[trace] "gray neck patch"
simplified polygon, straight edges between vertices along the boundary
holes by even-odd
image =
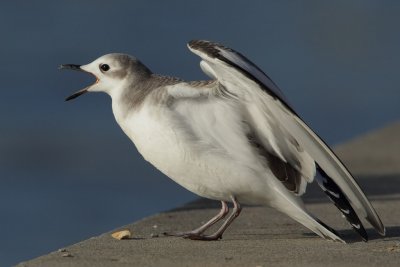
[[[154,98],[154,101],[161,101],[165,94],[165,86],[173,85],[179,83],[183,82],[183,80],[174,77],[164,76],[153,74],[148,75],[137,75],[137,77],[130,82],[130,85],[125,88],[122,94],[120,99],[120,103],[123,107],[124,113],[126,113],[131,110],[140,108],[146,99],[150,96]]]

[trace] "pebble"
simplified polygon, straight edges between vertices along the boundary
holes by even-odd
[[[111,234],[112,237],[119,240],[125,239],[129,239],[131,236],[131,232],[128,230],[124,230],[116,232],[115,232]]]

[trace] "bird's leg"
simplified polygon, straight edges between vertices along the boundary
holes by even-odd
[[[221,201],[222,206],[220,211],[217,215],[212,218],[207,222],[198,228],[188,232],[168,233],[164,233],[164,235],[173,236],[182,236],[199,235],[206,231],[207,229],[219,221],[224,218],[229,211],[229,209],[226,203],[227,202]]]
[[[209,241],[221,239],[224,232],[229,226],[233,221],[235,219],[239,216],[240,213],[242,208],[241,209],[240,203],[237,202],[236,198],[232,196],[231,198],[234,206],[232,213],[226,220],[220,228],[213,234],[209,235],[193,234],[190,233],[182,237],[194,240],[198,240]]]

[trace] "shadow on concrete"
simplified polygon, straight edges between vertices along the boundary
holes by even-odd
[[[386,235],[382,236],[376,232],[373,228],[366,229],[368,235],[369,241],[380,239],[381,240],[386,238],[391,240],[392,241],[393,238],[400,238],[400,226],[390,226],[386,227]],[[354,230],[350,229],[343,229],[341,230],[336,230],[340,237],[348,243],[350,244],[354,243],[363,242],[363,241],[360,237]],[[311,232],[307,233],[303,233],[304,236],[313,236],[317,237],[318,236],[314,233]]]
[[[390,226],[386,227],[386,237],[391,238],[400,238],[400,226]]]
[[[367,196],[368,198],[373,199],[377,198],[381,199],[390,198],[400,198],[400,177],[394,175],[392,176],[370,177],[358,178],[357,181],[360,186]],[[220,202],[218,201],[206,199],[198,199],[187,203],[181,207],[169,211],[183,211],[197,209],[219,209],[221,206]],[[319,203],[330,202],[330,201],[325,194],[316,183],[313,183],[308,185],[306,194],[303,197],[305,203]]]

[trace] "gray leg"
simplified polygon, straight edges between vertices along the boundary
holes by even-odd
[[[215,240],[222,239],[222,236],[224,232],[229,226],[239,215],[241,211],[241,207],[239,203],[237,202],[235,197],[231,197],[234,207],[232,213],[226,220],[223,224],[214,234],[208,235],[202,235],[198,233],[193,234],[191,233],[188,234],[183,236],[185,238],[196,240],[210,241]]]
[[[206,231],[207,229],[219,221],[224,218],[229,211],[229,209],[226,203],[227,202],[221,201],[222,206],[220,212],[203,225],[198,228],[188,232],[168,233],[164,233],[164,235],[173,236],[182,236],[184,237],[194,235],[199,235]]]

